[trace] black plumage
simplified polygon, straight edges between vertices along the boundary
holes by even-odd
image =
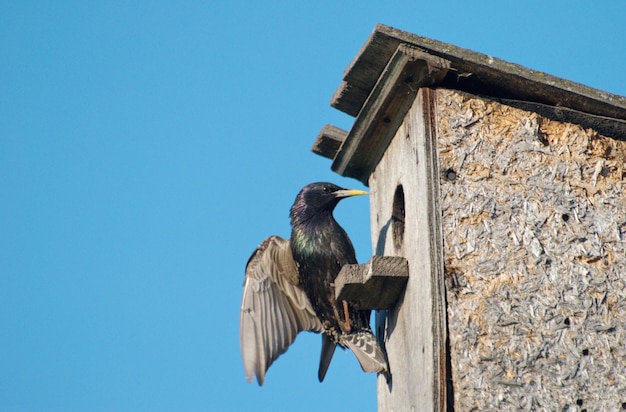
[[[255,250],[247,264],[241,311],[240,337],[245,370],[249,381],[255,374],[260,385],[264,382],[265,371],[280,354],[284,353],[300,331],[306,330],[322,333],[322,350],[318,375],[319,381],[323,380],[337,345],[352,350],[364,371],[388,373],[387,360],[369,326],[370,311],[358,310],[348,303],[336,301],[333,283],[343,265],[356,263],[354,248],[349,238],[333,217],[333,210],[342,198],[367,193],[359,190],[347,190],[330,183],[314,183],[304,187],[298,194],[290,212],[292,229],[290,241],[274,236],[267,239]]]

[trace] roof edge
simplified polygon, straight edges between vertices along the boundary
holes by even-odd
[[[377,24],[364,45],[344,72],[342,83],[333,96],[330,106],[356,117],[398,45],[404,43],[422,50],[426,53],[449,60],[451,64],[450,75],[443,81],[441,86],[460,90],[475,94],[493,97],[525,101],[558,107],[565,107],[597,116],[619,119],[626,119],[626,97],[599,90],[571,81],[463,48],[403,31],[383,24]]]

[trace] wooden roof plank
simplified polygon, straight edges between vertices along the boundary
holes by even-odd
[[[348,135],[348,131],[342,129],[332,125],[326,124],[319,133],[311,149],[312,152],[332,160]]]
[[[403,42],[423,50],[429,54],[451,61],[451,69],[442,86],[481,95],[532,102],[557,107],[567,107],[588,114],[621,120],[626,119],[626,97],[616,95],[495,58],[446,43],[409,33],[384,25],[377,25],[366,43],[346,70],[342,83],[335,93],[331,102],[332,106],[355,117],[365,102],[396,47]],[[624,134],[616,137],[626,138],[626,131],[618,127],[618,132]]]
[[[419,87],[426,87],[438,82],[445,76],[450,63],[443,59],[432,56],[406,44],[399,44],[362,107],[352,128],[336,155],[332,167],[334,171],[344,176],[353,177],[367,185],[369,175],[379,161],[414,99]]]
[[[331,99],[330,105],[354,117],[357,117],[359,111],[384,69],[386,64],[392,57],[400,43],[397,39],[386,35],[375,29],[357,54],[355,58],[344,71],[343,80],[339,88],[336,90]]]

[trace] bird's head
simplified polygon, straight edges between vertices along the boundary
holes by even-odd
[[[314,215],[323,212],[331,213],[341,199],[348,197],[369,194],[365,191],[352,189],[345,189],[331,183],[325,182],[319,182],[310,184],[301,189],[297,196],[290,213],[292,220],[298,217],[302,217]]]

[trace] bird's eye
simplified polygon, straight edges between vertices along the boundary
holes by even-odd
[[[326,186],[322,186],[324,187],[322,189],[324,193],[329,193],[330,191],[330,187]]]

